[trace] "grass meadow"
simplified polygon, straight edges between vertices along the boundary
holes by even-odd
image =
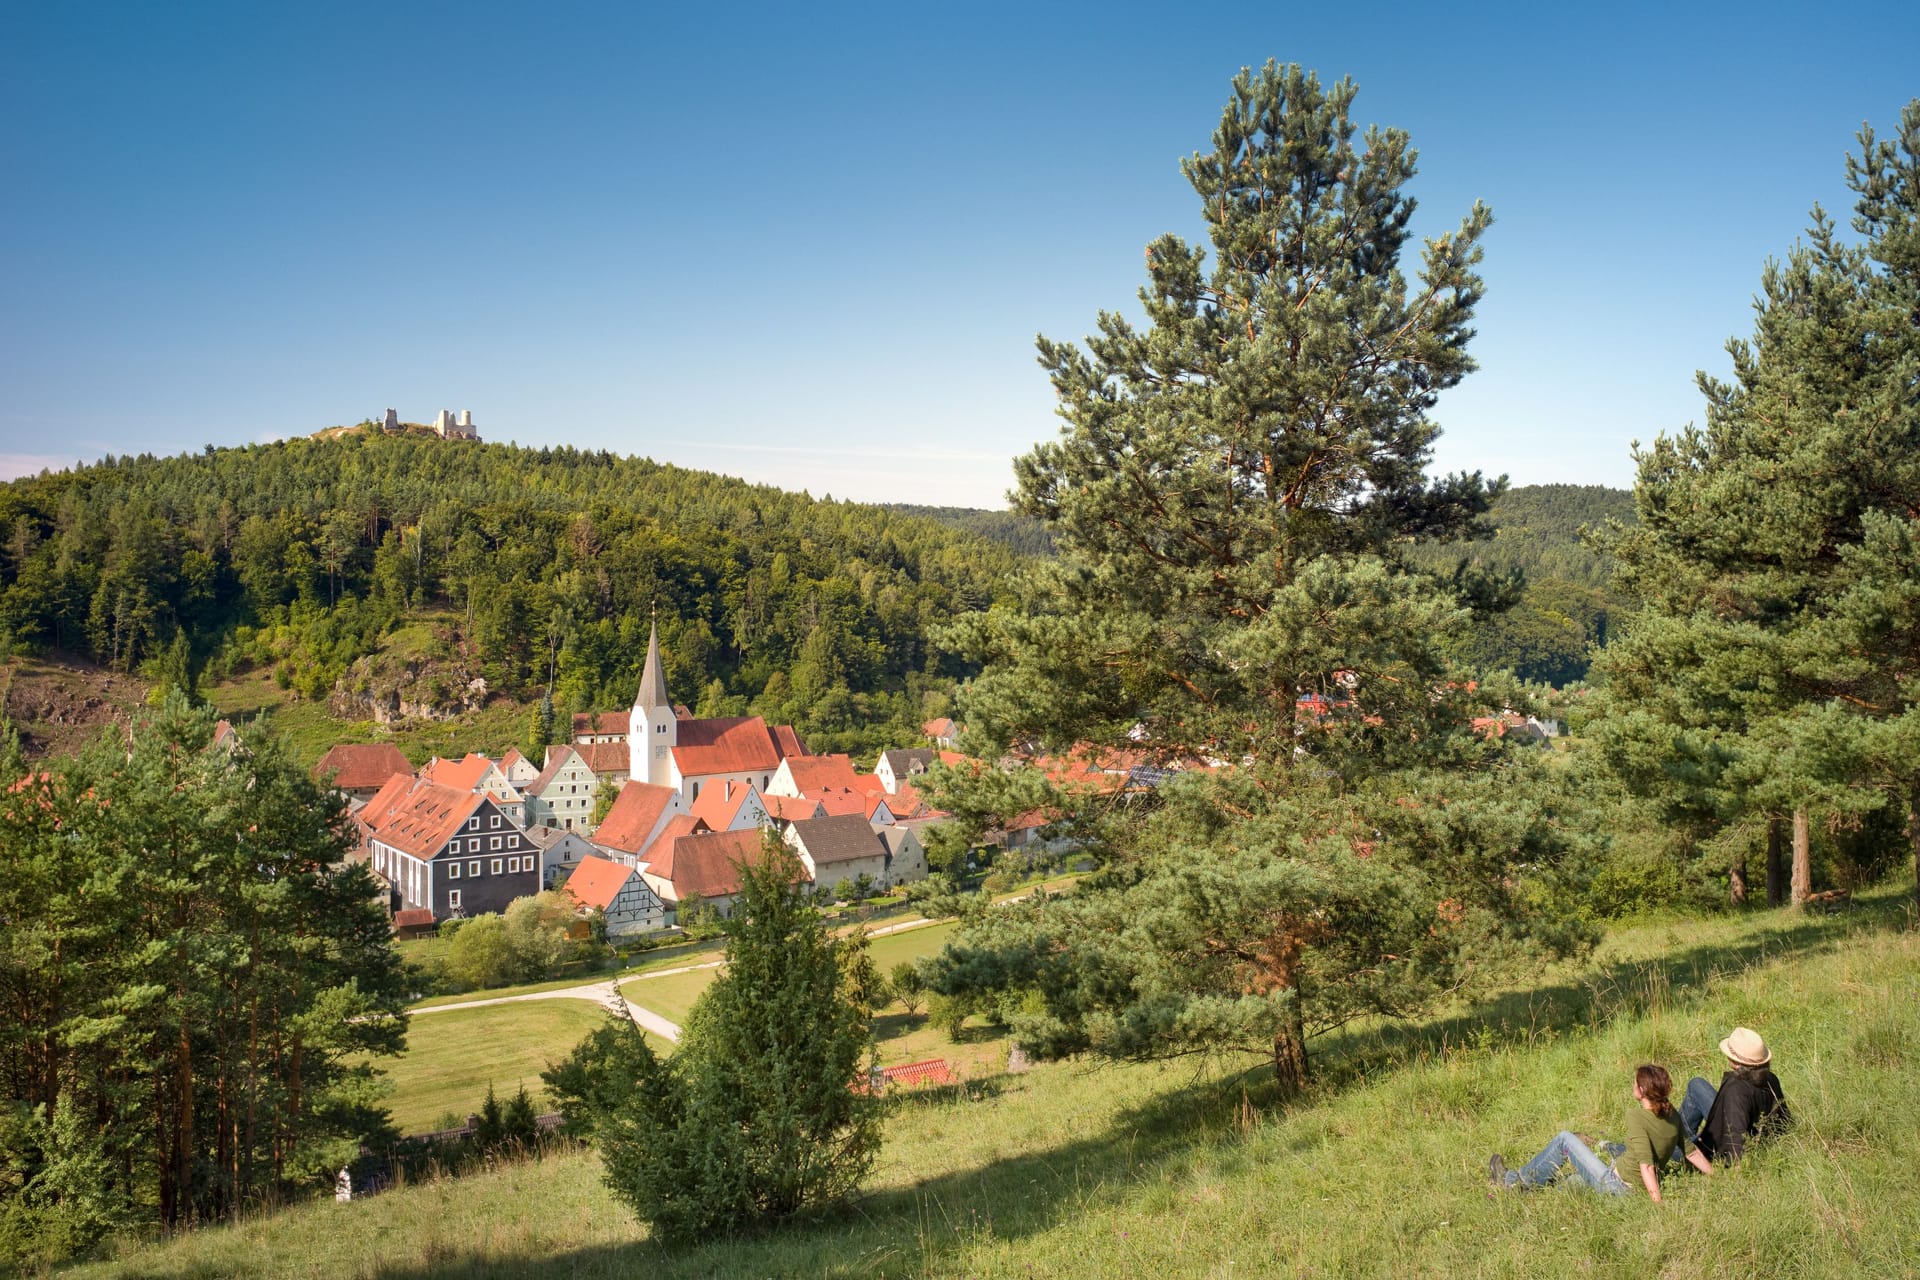
[[[1913,1117],[1920,1114],[1920,936],[1905,900],[1886,892],[1839,916],[1800,918],[1770,911],[1715,920],[1644,923],[1615,931],[1593,958],[1425,1023],[1367,1029],[1315,1044],[1313,1089],[1290,1106],[1276,1103],[1256,1062],[1109,1067],[1067,1062],[891,1102],[886,1147],[860,1201],[813,1220],[676,1250],[654,1245],[605,1187],[590,1151],[407,1188],[346,1206],[323,1201],[155,1244],[127,1245],[118,1258],[76,1270],[83,1277],[281,1276],[418,1280],[479,1277],[971,1277],[1534,1276],[1567,1274],[1731,1277],[1900,1276],[1920,1273],[1920,1179],[1914,1178]],[[1727,1174],[1670,1178],[1666,1203],[1597,1197],[1576,1187],[1491,1195],[1484,1180],[1490,1151],[1522,1159],[1559,1128],[1618,1135],[1634,1065],[1659,1060],[1678,1076],[1719,1073],[1716,1041],[1738,1022],[1766,1034],[1799,1123]]]
[[[524,1085],[540,1106],[544,1098],[539,1074],[551,1062],[561,1058],[605,1017],[605,1009],[591,1001],[561,998],[447,1011],[410,1019],[407,1052],[383,1065],[394,1088],[387,1101],[396,1124],[404,1134],[434,1131],[447,1113],[462,1117],[478,1109],[490,1084],[502,1101]]]

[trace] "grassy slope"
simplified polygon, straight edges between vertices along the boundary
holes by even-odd
[[[408,722],[396,727],[382,726],[371,720],[345,720],[331,714],[325,703],[303,700],[276,685],[267,671],[256,669],[201,691],[222,715],[234,721],[244,734],[247,724],[264,712],[298,761],[311,765],[333,746],[343,742],[393,742],[417,767],[435,755],[458,758],[472,751],[498,756],[509,746],[523,746],[528,720],[528,706],[503,698],[478,711],[439,722]]]
[[[539,1074],[549,1062],[560,1059],[600,1021],[604,1010],[590,1001],[561,998],[451,1011],[413,1018],[409,1028],[407,1053],[385,1066],[394,1087],[388,1104],[402,1133],[433,1131],[445,1113],[463,1116],[478,1108],[490,1083],[503,1100],[524,1085],[540,1104],[543,1095]]]
[[[1911,1119],[1920,1108],[1920,938],[1902,905],[1885,896],[1845,916],[1798,921],[1781,915],[1638,926],[1616,932],[1593,962],[1447,1019],[1319,1046],[1319,1082],[1303,1104],[1283,1109],[1266,1097],[1261,1074],[1197,1076],[1190,1066],[1093,1069],[1066,1063],[976,1085],[967,1096],[899,1102],[870,1192],[854,1211],[770,1234],[670,1252],[653,1246],[601,1184],[592,1155],[564,1157],[456,1182],[422,1185],[349,1206],[322,1203],[132,1252],[84,1274],[102,1276],[526,1277],[567,1276],[967,1276],[1550,1275],[1578,1273],[1702,1276],[1904,1275],[1920,1271],[1920,1190],[1912,1176]],[[1490,1197],[1482,1179],[1488,1152],[1523,1156],[1558,1128],[1617,1132],[1634,1063],[1662,1060],[1678,1075],[1717,1071],[1713,1043],[1736,1021],[1764,1030],[1801,1124],[1728,1175],[1671,1180],[1666,1207],[1572,1191]]]

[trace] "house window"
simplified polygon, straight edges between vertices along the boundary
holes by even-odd
[[[490,874],[498,875],[503,873],[503,860],[499,858],[491,859]]]
[[[477,815],[468,820],[467,827],[470,830],[478,830],[480,823]]]
[[[460,878],[461,870],[461,864],[456,861],[449,864],[449,879]]]
[[[490,838],[490,849],[498,851],[501,847],[501,837],[495,836]]]
[[[481,873],[481,863],[478,861],[470,861],[467,865],[467,873],[469,877],[478,877]]]
[[[700,783],[696,781],[692,785],[692,792],[691,799],[697,801],[700,789]]]
[[[461,891],[457,890],[450,890],[448,896],[448,905],[450,910],[458,910],[461,906]]]
[[[490,816],[489,824],[490,828],[496,829],[500,826],[501,820],[498,815]]]

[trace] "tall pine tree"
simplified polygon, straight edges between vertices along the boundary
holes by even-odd
[[[1638,597],[1642,610],[1598,664],[1609,688],[1601,734],[1618,759],[1667,748],[1664,782],[1726,819],[1757,812],[1769,826],[1769,896],[1777,901],[1784,822],[1793,817],[1792,903],[1803,902],[1811,886],[1810,829],[1815,808],[1846,815],[1893,802],[1910,815],[1920,876],[1920,768],[1900,764],[1920,682],[1908,642],[1919,632],[1903,613],[1914,495],[1920,492],[1920,407],[1914,390],[1920,363],[1920,103],[1909,104],[1895,141],[1862,134],[1862,154],[1848,161],[1860,242],[1847,242],[1817,206],[1805,241],[1763,271],[1753,336],[1730,343],[1733,379],[1699,378],[1707,402],[1706,425],[1659,438],[1638,456],[1636,529],[1614,529],[1608,541],[1621,566],[1620,585]]]
[[[1115,811],[1108,873],[1076,898],[979,919],[935,968],[940,991],[1025,987],[1043,998],[1015,1027],[1030,1048],[1052,1055],[1090,1049],[1132,1059],[1236,1048],[1269,1053],[1283,1089],[1305,1081],[1308,1036],[1364,1012],[1409,1013],[1502,950],[1577,946],[1578,930],[1542,926],[1536,907],[1561,858],[1550,825],[1534,823],[1526,765],[1469,730],[1474,714],[1499,707],[1449,665],[1446,641],[1468,622],[1468,599],[1401,561],[1413,541],[1471,536],[1498,487],[1476,474],[1427,479],[1436,396],[1465,376],[1487,210],[1477,204],[1455,229],[1425,242],[1417,278],[1404,275],[1416,157],[1404,132],[1353,125],[1354,85],[1271,64],[1239,74],[1209,151],[1183,162],[1206,221],[1212,252],[1167,235],[1148,247],[1143,327],[1106,312],[1085,348],[1041,338],[1039,352],[1059,397],[1062,436],[1017,462],[1017,508],[1045,522],[1059,556],[1028,574],[1025,603],[958,626],[953,640],[987,663],[960,710],[983,754],[1017,744],[1150,754],[1162,765],[1215,762]],[[933,782],[945,804],[970,813],[982,788],[1021,793],[983,775],[948,772]]]

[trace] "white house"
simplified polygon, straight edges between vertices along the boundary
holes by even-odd
[[[539,775],[525,790],[527,825],[543,825],[590,834],[599,780],[572,746],[556,745],[548,748],[545,766]]]
[[[590,855],[581,861],[567,882],[566,891],[585,909],[600,910],[604,919],[607,939],[615,941],[666,927],[667,908],[641,873],[632,867]]]

